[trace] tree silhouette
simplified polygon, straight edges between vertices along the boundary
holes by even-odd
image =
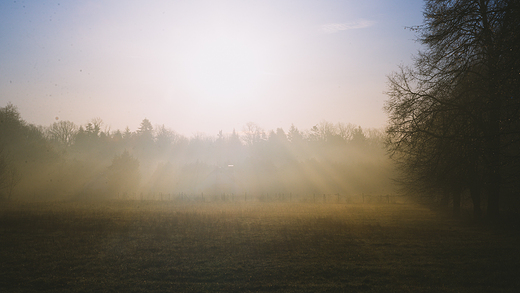
[[[143,119],[137,132],[138,135],[146,138],[147,139],[153,139],[153,127],[151,123],[147,118]]]
[[[139,156],[148,156],[152,155],[154,146],[154,138],[153,127],[150,121],[146,118],[142,120],[139,128],[136,132],[135,137],[135,142],[138,152]]]
[[[57,122],[54,122],[47,130],[48,135],[51,140],[56,142],[62,145],[67,147],[73,144],[75,138],[78,130],[78,128],[73,122],[69,121],[61,121]]]
[[[264,131],[260,126],[253,122],[249,122],[244,126],[243,130],[244,136],[243,134],[243,139],[246,144],[246,145],[251,146],[250,147],[260,143],[266,139],[266,136]]]
[[[0,146],[11,145],[19,143],[23,138],[24,129],[26,126],[26,122],[22,119],[17,107],[10,103],[9,103],[4,107],[0,109]]]
[[[504,122],[518,117],[510,116],[504,108],[510,99],[517,101],[513,104],[518,110],[518,93],[511,90],[518,87],[518,66],[512,70],[510,64],[518,64],[517,57],[511,53],[510,39],[519,34],[519,9],[517,1],[426,1],[424,25],[415,28],[419,35],[419,41],[427,48],[418,55],[413,69],[403,68],[389,77],[389,98],[385,107],[390,116],[390,124],[387,130],[389,136],[388,145],[395,158],[412,161],[413,168],[404,168],[405,175],[415,176],[411,172],[418,168],[437,174],[442,170],[452,169],[460,178],[472,178],[466,181],[474,191],[474,196],[480,193],[473,182],[481,178],[486,189],[488,214],[491,219],[498,218],[503,163],[502,156],[503,143],[517,139],[510,134],[517,132],[518,128],[509,132],[504,131]],[[434,176],[447,187],[451,185],[448,176]],[[418,176],[425,179],[429,176]]]
[[[288,140],[292,143],[299,143],[304,140],[303,135],[294,124],[291,124],[289,131],[287,135]]]

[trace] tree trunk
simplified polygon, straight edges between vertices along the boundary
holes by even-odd
[[[440,201],[440,207],[448,209],[449,205],[449,192],[447,188],[446,187],[442,189],[442,197]]]
[[[499,205],[501,178],[500,173],[500,167],[501,163],[500,158],[500,138],[501,134],[500,127],[500,115],[502,103],[498,80],[499,73],[497,69],[498,54],[495,47],[495,40],[493,40],[493,31],[489,22],[488,15],[488,1],[480,0],[480,11],[482,19],[482,39],[484,47],[484,64],[486,68],[485,78],[486,88],[485,98],[486,106],[485,110],[486,114],[484,127],[485,155],[487,171],[487,177],[485,181],[488,200],[487,210],[487,214],[490,220],[497,220],[499,217]]]
[[[487,213],[490,220],[498,220],[500,215],[499,210],[499,200],[500,188],[499,184],[499,180],[496,175],[497,174],[493,174],[490,179],[490,181],[488,191],[488,200]]]
[[[460,217],[461,213],[461,192],[458,190],[457,190],[453,192],[453,216],[457,218]]]
[[[501,98],[496,87],[494,79],[490,79],[491,84],[489,86],[490,92],[488,100],[489,107],[486,119],[485,145],[485,154],[487,170],[487,177],[485,181],[488,200],[487,210],[487,214],[490,220],[497,220],[499,217],[499,205],[501,181],[500,169],[501,161],[501,143],[500,139],[501,137],[500,124]],[[489,71],[494,72],[494,70]]]
[[[481,203],[481,188],[478,183],[474,182],[470,184],[470,194],[472,199],[473,207],[473,212],[474,220],[479,222],[482,216]]]
[[[497,220],[499,217],[499,205],[501,181],[500,168],[501,162],[500,153],[501,149],[500,142],[500,110],[501,106],[500,97],[495,94],[490,100],[490,106],[488,118],[488,129],[486,139],[487,141],[486,146],[487,168],[488,168],[486,184],[487,188],[486,188],[488,200],[487,213],[490,220]]]

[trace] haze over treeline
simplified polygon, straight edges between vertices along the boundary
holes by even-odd
[[[33,125],[26,122],[15,106],[10,103],[0,109],[1,120],[0,127],[2,198],[43,200],[56,199],[109,199],[154,194],[204,194],[208,196],[224,194],[248,194],[253,197],[269,194],[351,194],[391,192],[392,186],[390,179],[392,166],[386,155],[383,144],[385,131],[378,129],[365,129],[355,125],[321,121],[310,129],[299,130],[294,124],[287,130],[281,129],[265,130],[253,122],[248,123],[241,129],[225,134],[221,131],[213,136],[202,134],[186,137],[163,125],[153,125],[153,119],[143,119],[138,129],[112,130],[100,117],[78,126],[72,122],[58,120],[51,125]]]

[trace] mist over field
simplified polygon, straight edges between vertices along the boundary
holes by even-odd
[[[384,135],[382,130],[361,128],[352,124],[335,124],[324,121],[318,123],[310,130],[300,130],[293,124],[287,132],[283,129],[267,130],[252,122],[229,134],[219,133],[215,136],[199,134],[192,137],[185,137],[163,125],[153,126],[151,120],[144,118],[137,130],[112,130],[103,124],[103,120],[98,118],[79,126],[69,121],[57,121],[47,127],[27,124],[13,104],[0,108],[3,119],[2,130],[2,158],[7,169],[14,171],[12,185],[2,190],[4,198],[20,200],[107,199],[156,199],[160,196],[171,198],[183,195],[190,197],[232,195],[253,198],[284,195],[297,197],[318,194],[360,195],[364,193],[387,194],[393,192],[391,179],[393,167],[385,152],[383,144]]]
[[[0,292],[515,292],[520,288],[520,11],[519,0],[411,1],[220,0],[166,1],[89,0],[83,1],[24,0],[0,2]]]

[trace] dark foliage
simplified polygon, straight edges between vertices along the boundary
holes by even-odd
[[[487,215],[493,219],[499,218],[500,198],[508,200],[518,191],[518,185],[512,184],[512,178],[518,178],[519,141],[520,71],[518,50],[520,30],[520,11],[518,1],[474,1],[426,1],[423,25],[414,28],[419,34],[418,40],[426,47],[417,57],[413,68],[403,68],[389,77],[389,99],[385,107],[390,116],[390,124],[387,129],[389,136],[387,144],[391,153],[399,164],[403,175],[401,181],[408,190],[420,190],[435,194],[441,192],[444,203],[451,193],[454,205],[454,212],[458,214],[461,192],[468,188],[473,200],[475,216],[480,217],[481,193],[487,197]]]

